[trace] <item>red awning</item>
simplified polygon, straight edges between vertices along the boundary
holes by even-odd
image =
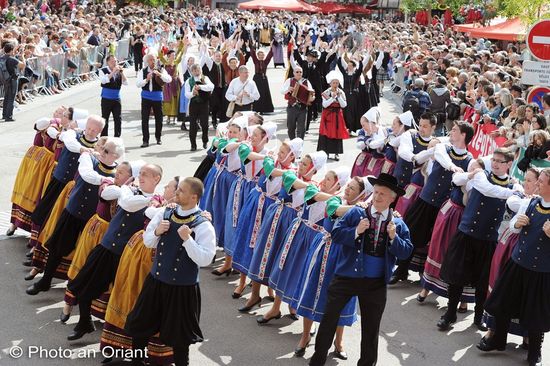
[[[328,14],[344,13],[357,14],[370,14],[371,10],[357,4],[347,4],[331,2],[320,2],[318,3],[314,3],[313,5],[321,10],[323,13]]]
[[[320,9],[314,6],[299,0],[254,0],[238,4],[238,9],[255,10],[277,11],[281,10],[283,11],[304,12],[320,12]]]
[[[348,12],[347,8],[343,4],[332,2],[321,2],[317,3],[312,4],[318,8],[323,12],[321,13],[327,14],[344,13]]]
[[[504,22],[490,26],[478,28],[472,28],[466,32],[471,38],[485,38],[495,40],[517,41],[524,38],[527,32],[527,28],[518,17],[513,19],[509,19]]]
[[[358,4],[346,4],[346,9],[348,9],[350,13],[361,14],[369,14],[373,11]]]

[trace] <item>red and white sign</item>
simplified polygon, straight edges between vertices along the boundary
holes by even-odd
[[[498,129],[498,127],[491,123],[487,123],[483,124],[474,123],[473,125],[475,130],[475,133],[473,138],[468,146],[468,151],[471,152],[474,158],[486,156],[492,154],[495,149],[503,145],[507,138],[501,137],[493,138],[491,135],[492,132]]]
[[[526,41],[529,49],[532,54],[538,59],[542,61],[550,61],[550,20],[541,20],[534,24],[528,32]]]
[[[550,93],[550,88],[548,87],[537,86],[537,87],[532,88],[527,97],[527,102],[530,103],[536,103],[542,110],[542,100],[543,96],[547,93]]]

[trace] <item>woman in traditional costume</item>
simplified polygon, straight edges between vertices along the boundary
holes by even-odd
[[[339,72],[332,70],[326,77],[327,81],[331,87],[322,93],[322,99],[323,111],[321,117],[319,135],[317,147],[317,151],[325,151],[327,155],[334,154],[334,160],[339,161],[339,154],[343,153],[343,140],[349,138],[344,119],[343,109],[347,106],[345,93],[339,87],[343,82],[342,76]]]

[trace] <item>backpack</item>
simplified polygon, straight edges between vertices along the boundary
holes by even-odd
[[[7,58],[6,56],[2,56],[1,58],[0,56],[0,84],[4,85],[5,84],[10,81],[11,81],[11,76],[7,69]]]
[[[448,119],[452,121],[458,120],[460,117],[460,107],[458,104],[454,103],[449,103],[446,108],[447,118]]]
[[[420,103],[418,98],[416,94],[412,92],[408,92],[407,94],[406,92],[405,98],[403,104],[403,112],[410,111],[411,111],[416,121],[418,122],[420,118],[421,112]]]

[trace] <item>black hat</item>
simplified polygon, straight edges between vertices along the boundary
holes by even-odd
[[[379,178],[373,177],[368,177],[368,180],[373,186],[378,185],[384,186],[390,189],[395,192],[398,196],[402,196],[405,194],[405,190],[403,188],[399,187],[397,183],[397,179],[393,176],[389,174],[383,173],[382,173],[377,177]]]
[[[319,58],[319,54],[317,50],[313,49],[307,52],[306,56],[311,56],[315,58]]]

